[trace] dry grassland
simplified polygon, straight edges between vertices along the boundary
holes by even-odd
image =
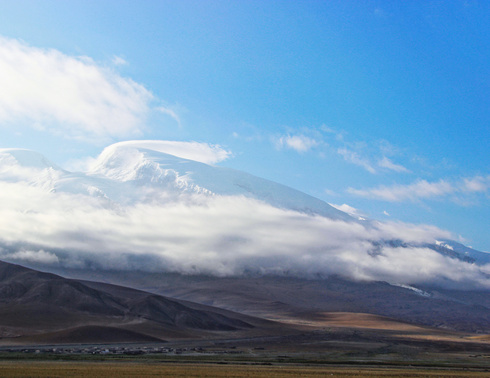
[[[76,363],[70,362],[41,362],[24,361],[20,362],[0,362],[0,376],[5,377],[110,377],[266,377],[270,378],[283,377],[414,377],[442,377],[446,378],[457,377],[490,377],[490,372],[435,370],[411,368],[342,367],[276,366],[239,365],[231,364],[224,365],[204,364],[153,363],[149,364],[141,363],[129,363],[123,362],[119,363],[93,362]]]

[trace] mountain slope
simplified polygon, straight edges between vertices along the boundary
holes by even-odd
[[[460,260],[466,259],[473,262],[477,264],[490,264],[490,253],[481,252],[451,240],[443,240],[441,241],[436,241],[436,246],[441,249],[445,249],[447,251],[452,251]]]
[[[488,290],[457,290],[426,286],[391,285],[385,282],[363,282],[349,280],[334,276],[318,279],[303,279],[292,277],[267,276],[233,277],[189,276],[172,273],[150,273],[132,272],[124,273],[107,271],[103,273],[79,271],[68,271],[69,275],[99,280],[108,280],[112,282],[175,298],[204,304],[264,318],[280,320],[310,318],[320,313],[331,312],[367,313],[390,317],[408,323],[440,328],[471,332],[490,333],[490,296]]]
[[[196,337],[208,331],[233,331],[254,329],[255,325],[264,326],[265,322],[230,312],[199,305],[188,306],[176,300],[127,288],[119,287],[104,290],[104,286],[92,282],[93,288],[83,282],[63,278],[54,274],[44,273],[12,264],[0,262],[0,325],[1,337],[42,334],[48,332],[59,332],[81,327],[105,327],[109,326],[128,330],[127,335],[134,339],[134,332],[141,333],[143,341],[148,339],[146,335],[149,329],[151,337],[177,337]],[[108,331],[111,336],[115,333]]]

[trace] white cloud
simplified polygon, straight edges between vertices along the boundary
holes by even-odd
[[[391,161],[390,159],[385,156],[380,160],[378,161],[378,165],[379,167],[388,169],[393,171],[402,173],[406,173],[410,172],[408,169],[401,165],[396,164]]]
[[[322,274],[338,274],[356,279],[383,280],[394,283],[444,282],[450,280],[490,288],[490,283],[477,266],[443,256],[429,249],[421,247],[407,248],[373,244],[376,240],[400,240],[415,243],[428,243],[452,237],[449,233],[431,226],[389,222],[349,223],[275,208],[262,202],[238,196],[212,196],[183,194],[176,200],[126,205],[122,203],[110,205],[106,199],[58,192],[49,192],[29,185],[0,182],[0,219],[9,219],[0,223],[0,259],[14,259],[18,262],[40,262],[70,267],[97,267],[103,269],[140,269],[148,271],[168,271],[222,275],[240,275],[247,271],[262,273],[285,273],[306,277]]]
[[[57,135],[96,142],[106,139],[139,135],[142,131],[145,118],[150,110],[150,102],[154,99],[152,94],[141,85],[129,79],[121,77],[116,72],[97,64],[88,57],[72,57],[53,49],[43,49],[30,46],[18,40],[0,37],[0,127],[12,127],[21,124],[44,129]]]
[[[238,195],[230,196],[213,194],[204,190],[188,190],[175,172],[162,172],[161,180],[142,180],[140,175],[112,178],[102,170],[96,175],[64,172],[56,168],[40,155],[27,150],[5,150],[0,155],[0,220],[0,259],[22,263],[56,265],[63,267],[184,272],[191,274],[240,275],[246,272],[289,274],[303,277],[336,274],[357,279],[384,280],[392,283],[411,284],[427,282],[460,282],[468,285],[490,287],[490,281],[477,266],[443,256],[424,246],[437,240],[453,239],[450,233],[432,226],[407,224],[399,222],[345,221],[278,208],[257,200]],[[125,146],[143,148],[166,152],[203,155],[205,159],[217,159],[230,154],[219,147],[204,144],[161,141],[121,142]],[[141,173],[153,168],[153,161],[140,160]],[[123,158],[131,160],[136,149],[123,147]],[[358,210],[344,204],[340,209],[359,214]],[[116,144],[104,150],[108,153],[121,145]],[[108,160],[109,171],[114,163]],[[161,164],[165,169],[166,159]]]
[[[330,203],[329,203],[331,206],[352,216],[360,218],[364,218],[367,217],[367,214],[347,204],[338,205]]]
[[[335,152],[339,155],[347,162],[358,166],[373,174],[380,172],[385,172],[410,173],[409,169],[402,165],[394,162],[391,157],[402,155],[402,152],[395,146],[385,140],[381,140],[372,142],[356,141],[349,141],[346,137],[343,132],[339,132],[328,126],[322,125],[317,128],[311,128],[305,127],[295,131],[288,127],[288,134],[278,137],[270,137],[277,149],[289,148],[301,153],[311,150],[316,147],[318,151],[318,156],[322,158],[326,158],[326,152],[331,153]]]
[[[490,190],[490,176],[485,177],[481,176],[476,176],[472,178],[465,178],[463,181],[462,185],[462,189],[463,191],[474,192],[486,192]]]
[[[166,141],[162,140],[136,140],[132,141],[125,141],[114,144],[108,147],[102,152],[101,157],[122,146],[127,146],[131,147],[148,149],[176,156],[182,158],[196,161],[208,164],[213,164],[227,159],[233,156],[231,152],[224,149],[220,146],[206,143],[194,142]]]
[[[2,254],[2,258],[12,261],[26,262],[53,265],[59,264],[59,259],[55,254],[42,250],[35,251],[29,250],[24,250],[22,249],[11,253]]]
[[[359,166],[365,169],[369,172],[374,174],[377,171],[367,159],[363,158],[356,152],[352,150],[346,149],[348,148],[339,148],[337,151],[346,161]]]
[[[419,180],[411,184],[405,185],[381,186],[377,188],[365,189],[361,189],[347,188],[349,193],[357,196],[394,202],[411,201],[415,202],[422,199],[439,198],[450,196],[454,196],[454,201],[464,203],[458,196],[462,196],[473,193],[484,193],[489,191],[490,187],[490,176],[485,177],[479,176],[471,178],[466,178],[457,182],[450,182],[446,180],[440,180],[436,182],[429,182],[425,180]]]
[[[129,63],[123,58],[118,56],[113,56],[112,63],[117,66],[126,65]]]
[[[277,139],[276,144],[277,148],[287,148],[292,149],[300,153],[305,152],[318,145],[317,141],[311,138],[304,135],[286,135],[288,136],[283,136]]]
[[[170,108],[161,106],[157,108],[156,109],[156,110],[164,114],[166,114],[175,120],[179,126],[180,128],[181,124],[181,120],[178,114],[173,110]]]
[[[351,188],[347,189],[349,193],[359,196],[369,198],[384,200],[392,202],[408,201],[414,201],[427,198],[444,196],[454,192],[454,189],[451,184],[445,181],[441,180],[437,182],[430,183],[425,180],[421,180],[409,185],[396,185],[389,187],[385,186],[364,190],[360,190]]]

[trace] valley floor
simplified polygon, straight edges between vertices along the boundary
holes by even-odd
[[[363,315],[364,325],[378,328],[346,327],[336,327],[309,329],[287,335],[261,336],[234,338],[179,340],[155,343],[147,343],[44,345],[28,345],[4,346],[0,348],[0,377],[82,377],[86,376],[109,377],[117,376],[126,377],[166,376],[183,377],[320,377],[328,376],[351,377],[441,377],[490,376],[490,343],[484,336],[474,339],[463,334],[438,330],[429,330],[416,327],[401,327],[397,324],[386,327],[386,322],[381,323]],[[339,319],[329,319],[335,323]],[[352,319],[341,317],[345,321]]]
[[[54,361],[10,362],[0,362],[0,377],[95,377],[145,377],[154,376],[189,377],[321,377],[329,376],[346,377],[457,377],[490,376],[490,372],[480,369],[463,369],[403,367],[367,366],[316,366],[273,364],[274,365],[223,363],[206,364],[198,363],[162,363],[154,362],[150,363],[132,362],[66,362]]]
[[[180,298],[174,299],[155,294],[160,291],[148,287],[146,292],[99,282],[79,281],[0,262],[4,298],[0,311],[0,375],[9,377],[124,376],[280,377],[315,376],[382,376],[431,377],[490,376],[489,296],[487,292],[437,291],[437,295],[451,300],[430,299],[385,283],[355,283],[336,278],[313,281],[275,277],[245,278],[240,280],[170,276],[154,277],[156,282],[186,289],[185,293],[169,293]],[[375,309],[382,313],[396,310],[402,317],[375,314]],[[455,304],[468,303],[460,310]],[[358,311],[366,306],[374,311]]]

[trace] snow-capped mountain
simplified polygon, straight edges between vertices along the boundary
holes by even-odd
[[[114,144],[105,149],[87,172],[68,172],[36,152],[18,149],[0,149],[0,183],[4,195],[1,216],[13,222],[0,224],[0,257],[14,262],[30,261],[68,266],[99,266],[121,269],[168,269],[174,271],[230,275],[248,272],[293,272],[300,276],[339,274],[360,279],[377,279],[399,284],[414,284],[421,282],[452,280],[485,286],[489,285],[490,254],[476,251],[446,239],[449,233],[431,226],[422,226],[357,219],[316,198],[286,186],[239,171],[211,165],[165,153],[156,142],[135,141]]]
[[[0,149],[0,180],[18,178],[19,176],[12,176],[14,171],[23,173],[23,179],[34,185],[56,191],[85,194],[106,198],[117,203],[132,203],[156,198],[148,193],[149,188],[168,195],[194,194],[234,196],[239,195],[263,201],[275,207],[317,215],[339,220],[354,221],[352,217],[321,200],[289,187],[236,170],[209,165],[139,146],[144,143],[124,143],[113,144],[105,149],[89,171],[85,173],[66,171],[58,167],[40,154],[33,151],[16,149]]]
[[[481,252],[473,249],[457,242],[450,240],[442,240],[435,243],[437,249],[442,249],[455,256],[457,258],[461,260],[465,260],[471,262],[475,262],[479,264],[490,264],[490,253]]]
[[[236,170],[214,166],[178,157],[150,149],[138,147],[138,141],[131,145],[126,142],[107,147],[102,153],[88,174],[92,177],[102,177],[121,182],[131,182],[135,185],[157,187],[176,190],[214,195],[241,195],[263,201],[275,207],[349,221],[355,220],[345,213],[336,209],[325,202],[292,188]]]
[[[34,151],[22,149],[0,149],[0,180],[6,182],[15,182],[22,181],[34,185],[42,187],[48,190],[52,190],[56,182],[62,177],[68,173],[50,161],[41,154]]]

